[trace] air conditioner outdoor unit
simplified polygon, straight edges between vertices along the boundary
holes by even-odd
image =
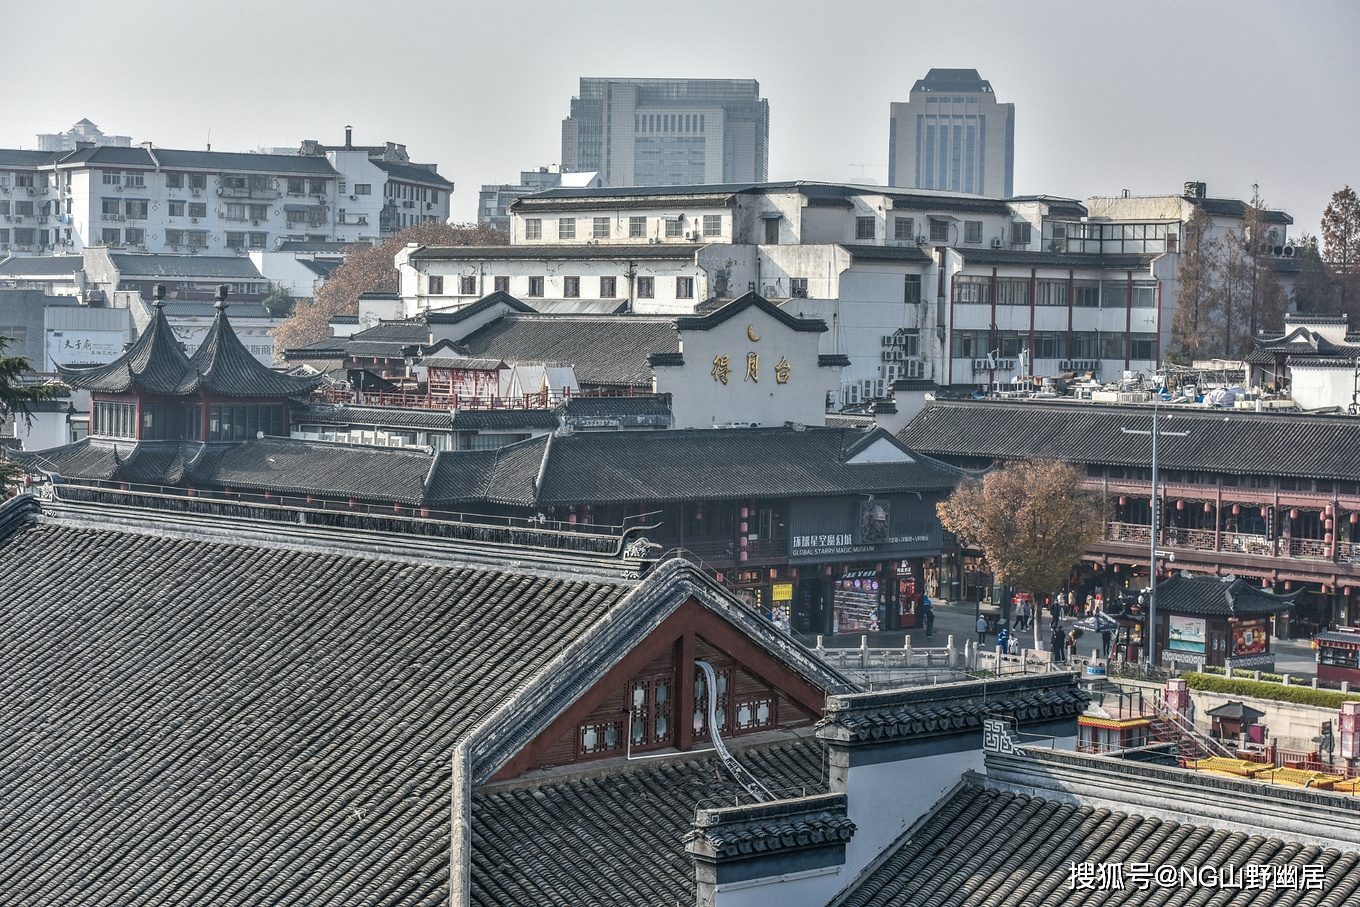
[[[887,394],[887,382],[883,379],[878,379],[874,381],[874,398],[884,398]]]
[[[259,220],[252,220],[252,225],[257,226],[261,225]]]
[[[885,361],[891,361],[896,358],[895,351],[889,349],[885,349],[882,353],[882,359]]]
[[[1000,236],[992,239],[991,246],[994,249],[998,249],[1002,248],[1003,242]]]
[[[35,195],[35,189],[32,187],[28,187],[27,192],[29,196]],[[119,185],[118,189],[120,192],[123,188]]]
[[[180,251],[181,247],[180,245],[176,244],[172,244],[171,247],[172,251]]]
[[[846,390],[845,400],[847,405],[858,405],[861,401],[861,387],[856,383],[855,385],[849,385]]]
[[[916,239],[916,244],[919,246],[923,246],[927,245],[929,241],[927,236],[923,235],[919,235]]]
[[[197,188],[190,189],[192,196],[197,197],[201,196],[202,190]]]
[[[349,197],[351,201],[357,201],[357,195],[350,195]]]
[[[900,379],[902,371],[902,366],[896,364],[887,365],[886,380],[890,382],[894,382]]]
[[[199,218],[195,217],[191,217],[190,219],[191,223],[197,223],[199,222]]]
[[[777,293],[777,287],[774,285],[765,285],[763,296],[767,298],[774,297]]]

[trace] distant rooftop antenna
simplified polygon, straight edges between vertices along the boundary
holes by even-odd
[[[211,152],[211,128],[209,127],[207,131],[207,135],[206,150]]]

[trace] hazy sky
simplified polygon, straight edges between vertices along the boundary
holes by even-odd
[[[481,183],[518,182],[518,171],[560,161],[560,123],[582,76],[756,78],[771,109],[770,178],[886,182],[889,106],[932,66],[977,68],[1003,101],[1017,104],[1015,192],[1071,196],[1176,193],[1187,180],[1205,181],[1212,195],[1248,197],[1255,181],[1269,204],[1294,214],[1295,231],[1314,232],[1331,192],[1360,180],[1360,2],[1084,3],[745,2],[624,3],[248,0],[217,4],[140,0],[0,1],[7,38],[0,65],[7,91],[0,107],[0,147],[35,147],[37,133],[61,131],[86,116],[106,131],[168,147],[203,148],[209,136],[217,151],[295,145],[304,137],[338,143],[350,123],[359,143],[400,142],[456,183],[454,219],[471,220]]]

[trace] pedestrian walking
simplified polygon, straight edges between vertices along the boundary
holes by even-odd
[[[1009,654],[1010,642],[1010,633],[1004,627],[998,630],[996,638],[996,644],[1000,649],[1003,654]]]
[[[931,639],[933,635],[934,622],[935,618],[933,607],[928,595],[923,597],[922,607],[924,619],[925,631],[926,639]]]
[[[1051,635],[1051,657],[1054,662],[1061,663],[1065,661],[1065,654],[1064,635],[1060,625],[1056,621],[1053,625]]]
[[[987,630],[987,622],[985,618],[980,615],[976,623],[976,630],[978,634],[978,640],[979,646],[985,645],[985,637]]]
[[[1110,631],[1106,630],[1101,632],[1102,646],[1102,653],[1103,657],[1108,658],[1110,654],[1112,635]]]

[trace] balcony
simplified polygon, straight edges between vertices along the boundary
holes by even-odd
[[[1188,529],[1171,526],[1164,529],[1159,547],[1187,552],[1217,553],[1276,559],[1283,558],[1335,562],[1341,565],[1360,564],[1360,543],[1342,542],[1336,544],[1333,558],[1332,546],[1322,539],[1280,538],[1276,543],[1264,535],[1224,531],[1217,533],[1212,529]],[[1151,544],[1150,526],[1143,524],[1108,521],[1104,540],[1145,547]]]
[[[270,200],[281,198],[282,194],[279,190],[273,188],[227,187],[219,187],[216,191],[217,196],[223,198],[230,198]]]

